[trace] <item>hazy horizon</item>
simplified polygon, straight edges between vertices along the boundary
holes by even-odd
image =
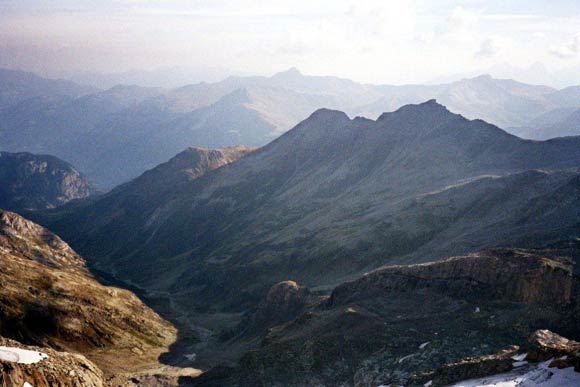
[[[0,67],[32,71],[45,76],[74,78],[82,75],[136,72],[162,72],[169,69],[185,79],[214,81],[229,75],[269,75],[297,66],[304,74],[337,76],[365,83],[384,84],[429,83],[452,80],[483,73],[534,83],[561,87],[573,84],[580,65],[580,3],[569,1],[540,2],[460,1],[429,2],[424,0],[410,1],[300,1],[296,2],[272,1],[263,6],[251,1],[148,1],[132,0],[82,1],[57,0],[52,2],[8,1],[0,3]]]

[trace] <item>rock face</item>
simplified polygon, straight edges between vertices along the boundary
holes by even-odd
[[[563,363],[568,366],[574,366],[577,372],[580,372],[580,343],[566,338],[548,330],[538,330],[532,334],[529,340],[529,348],[527,352],[526,360],[535,362],[566,357],[566,359],[562,359]]]
[[[382,292],[415,290],[428,288],[458,295],[471,292],[475,289],[479,292],[489,292],[489,297],[507,299],[519,302],[578,310],[580,298],[580,282],[572,273],[570,262],[556,260],[539,256],[534,252],[523,250],[491,250],[486,252],[476,253],[469,256],[453,258],[441,262],[418,265],[390,267],[378,270],[355,281],[338,286],[333,292],[328,302],[331,306],[344,304],[354,301],[359,297],[366,297],[374,291]]]
[[[16,339],[25,344],[52,348],[62,351],[82,353],[97,364],[107,375],[132,373],[158,363],[157,357],[166,350],[176,337],[176,329],[143,304],[134,294],[129,291],[102,285],[91,276],[85,266],[84,260],[56,235],[14,213],[0,211],[0,320],[0,336]]]
[[[511,370],[518,347],[528,348],[528,336],[543,326],[580,336],[578,308],[580,278],[573,274],[570,263],[551,252],[515,250],[492,250],[429,264],[389,267],[375,271],[357,280],[338,286],[327,300],[307,310],[293,321],[270,330],[260,348],[245,354],[238,368],[226,372],[217,370],[192,381],[192,385],[212,385],[212,375],[224,385],[316,386],[422,385],[430,381],[436,386]],[[576,344],[552,338],[534,341],[543,343],[540,352],[546,354],[546,347],[571,348]]]
[[[53,208],[61,205],[71,200],[85,198],[96,192],[95,188],[90,184],[84,176],[69,164],[52,156],[38,155],[27,153],[16,153],[0,152],[0,208],[11,210],[33,210]]]
[[[443,386],[460,381],[478,378],[507,372],[513,369],[514,357],[518,356],[519,346],[513,346],[496,354],[484,356],[466,358],[454,363],[444,365],[431,374],[418,376],[413,382],[420,382],[428,379],[435,386]]]
[[[548,330],[543,329],[531,334],[528,341],[520,349],[516,346],[492,355],[465,359],[453,364],[446,364],[428,376],[433,386],[441,386],[459,382],[456,386],[467,385],[474,386],[482,384],[491,385],[499,385],[503,382],[507,385],[515,384],[525,386],[543,385],[548,386],[576,386],[580,380],[580,343],[568,339]],[[425,375],[419,382],[426,380]],[[565,376],[557,375],[561,371]],[[572,371],[572,366],[576,372]]]
[[[6,361],[0,360],[0,385],[7,386],[25,386],[30,385],[36,387],[66,387],[71,386],[102,387],[107,385],[104,378],[103,373],[100,369],[82,355],[56,351],[50,348],[27,346],[16,341],[0,337],[0,345],[8,347],[39,351],[49,356],[37,363],[31,364],[20,364],[16,362]]]

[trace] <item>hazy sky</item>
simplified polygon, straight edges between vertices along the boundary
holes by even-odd
[[[580,65],[580,0],[550,0],[441,1],[339,0],[273,0],[261,1],[239,0],[159,1],[123,0],[50,0],[0,0],[0,66],[26,69],[46,73],[75,70],[109,72],[172,66],[195,66],[224,67],[238,73],[270,74],[295,65],[305,73],[335,75],[376,83],[417,82],[453,74],[488,68],[503,63],[525,68],[538,61],[551,70]]]

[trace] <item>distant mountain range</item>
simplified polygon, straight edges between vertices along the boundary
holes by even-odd
[[[15,211],[48,209],[59,206],[71,200],[85,198],[97,192],[94,186],[79,172],[71,165],[53,156],[41,155],[35,155],[28,153],[18,153],[0,152],[0,208]]]
[[[83,86],[67,80],[56,80],[43,78],[32,73],[14,70],[0,69],[0,109],[12,106],[20,102],[36,97],[43,97],[66,96],[72,98],[77,98],[97,91],[98,89],[93,87]]]
[[[361,84],[341,78],[303,75],[296,68],[268,77],[230,77],[215,83],[200,83],[169,90],[131,86],[117,86],[105,91],[97,91],[68,82],[47,80],[27,73],[3,70],[0,82],[4,96],[0,105],[0,149],[8,151],[23,151],[52,154],[72,163],[89,176],[100,188],[109,188],[135,177],[189,146],[206,147],[221,147],[242,144],[249,146],[262,146],[277,137],[320,108],[339,109],[354,117],[359,115],[374,118],[386,111],[393,111],[405,104],[422,102],[435,98],[451,110],[471,119],[479,118],[524,137],[537,139],[578,134],[574,111],[580,108],[580,87],[570,87],[562,90],[481,76],[445,84],[396,86]]]
[[[147,178],[156,174],[156,169],[96,200],[70,204],[39,218],[99,266],[145,288],[170,293],[189,310],[238,311],[256,302],[273,282],[292,279],[309,286],[330,286],[385,264],[424,262],[495,246],[544,246],[578,236],[580,173],[580,137],[556,139],[542,142],[523,140],[481,120],[470,120],[451,112],[433,100],[419,105],[408,105],[379,117],[376,121],[363,118],[349,119],[344,112],[322,109],[270,144],[218,169],[201,168],[205,173],[193,178],[169,170],[185,168],[174,160],[162,167],[171,179]],[[204,158],[190,158],[194,169]],[[145,200],[139,192],[146,192]]]

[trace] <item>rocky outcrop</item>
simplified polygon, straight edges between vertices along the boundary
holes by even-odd
[[[37,363],[25,364],[16,361],[0,360],[0,385],[5,386],[63,387],[75,386],[92,387],[100,387],[107,386],[102,371],[82,355],[57,351],[50,348],[24,345],[16,341],[0,337],[0,346],[42,352],[46,357]]]
[[[387,267],[335,288],[330,297],[289,322],[269,330],[260,348],[247,353],[235,369],[206,374],[192,385],[211,385],[213,375],[225,385],[249,386],[259,384],[275,386],[332,386],[423,385],[430,382],[437,386],[512,370],[516,361],[510,357],[528,347],[528,336],[537,330],[546,327],[570,331],[579,337],[580,317],[577,312],[579,278],[573,274],[570,262],[553,251],[535,251],[516,249],[497,249],[429,264]],[[560,346],[566,346],[564,342],[551,339]]]
[[[455,363],[447,364],[441,367],[434,372],[429,373],[426,375],[418,375],[410,382],[423,385],[431,380],[432,386],[445,386],[455,382],[488,376],[510,371],[514,368],[514,356],[518,355],[519,346],[513,346],[495,354],[484,356],[467,358]]]
[[[548,330],[543,329],[533,332],[530,336],[527,343],[523,343],[521,350],[517,345],[492,355],[462,359],[461,361],[445,365],[430,373],[417,376],[411,383],[421,385],[429,381],[434,386],[444,386],[462,381],[483,378],[496,377],[501,374],[513,373],[517,376],[529,372],[534,373],[538,369],[535,363],[544,362],[548,370],[554,368],[563,369],[574,367],[576,371],[580,373],[580,343],[568,339]],[[580,374],[573,379],[580,380]],[[549,381],[543,381],[547,385],[551,385]],[[543,380],[541,377],[536,380]]]
[[[390,267],[370,273],[355,281],[341,285],[334,290],[329,301],[330,306],[341,305],[372,294],[423,289],[429,288],[456,295],[466,295],[476,293],[488,293],[490,297],[498,297],[524,303],[576,309],[580,300],[580,281],[573,273],[572,263],[568,259],[555,257],[547,258],[532,251],[513,249],[506,250],[496,249],[434,263],[415,265]]]
[[[59,206],[72,200],[85,198],[95,193],[95,189],[82,174],[69,164],[53,156],[37,155],[26,153],[16,153],[0,152],[0,208],[11,210],[33,210],[53,208]]]
[[[543,361],[554,359],[553,366],[560,368],[564,368],[573,366],[577,372],[580,372],[580,343],[566,338],[548,330],[538,330],[532,334],[529,340],[529,347],[525,360],[534,362]]]

